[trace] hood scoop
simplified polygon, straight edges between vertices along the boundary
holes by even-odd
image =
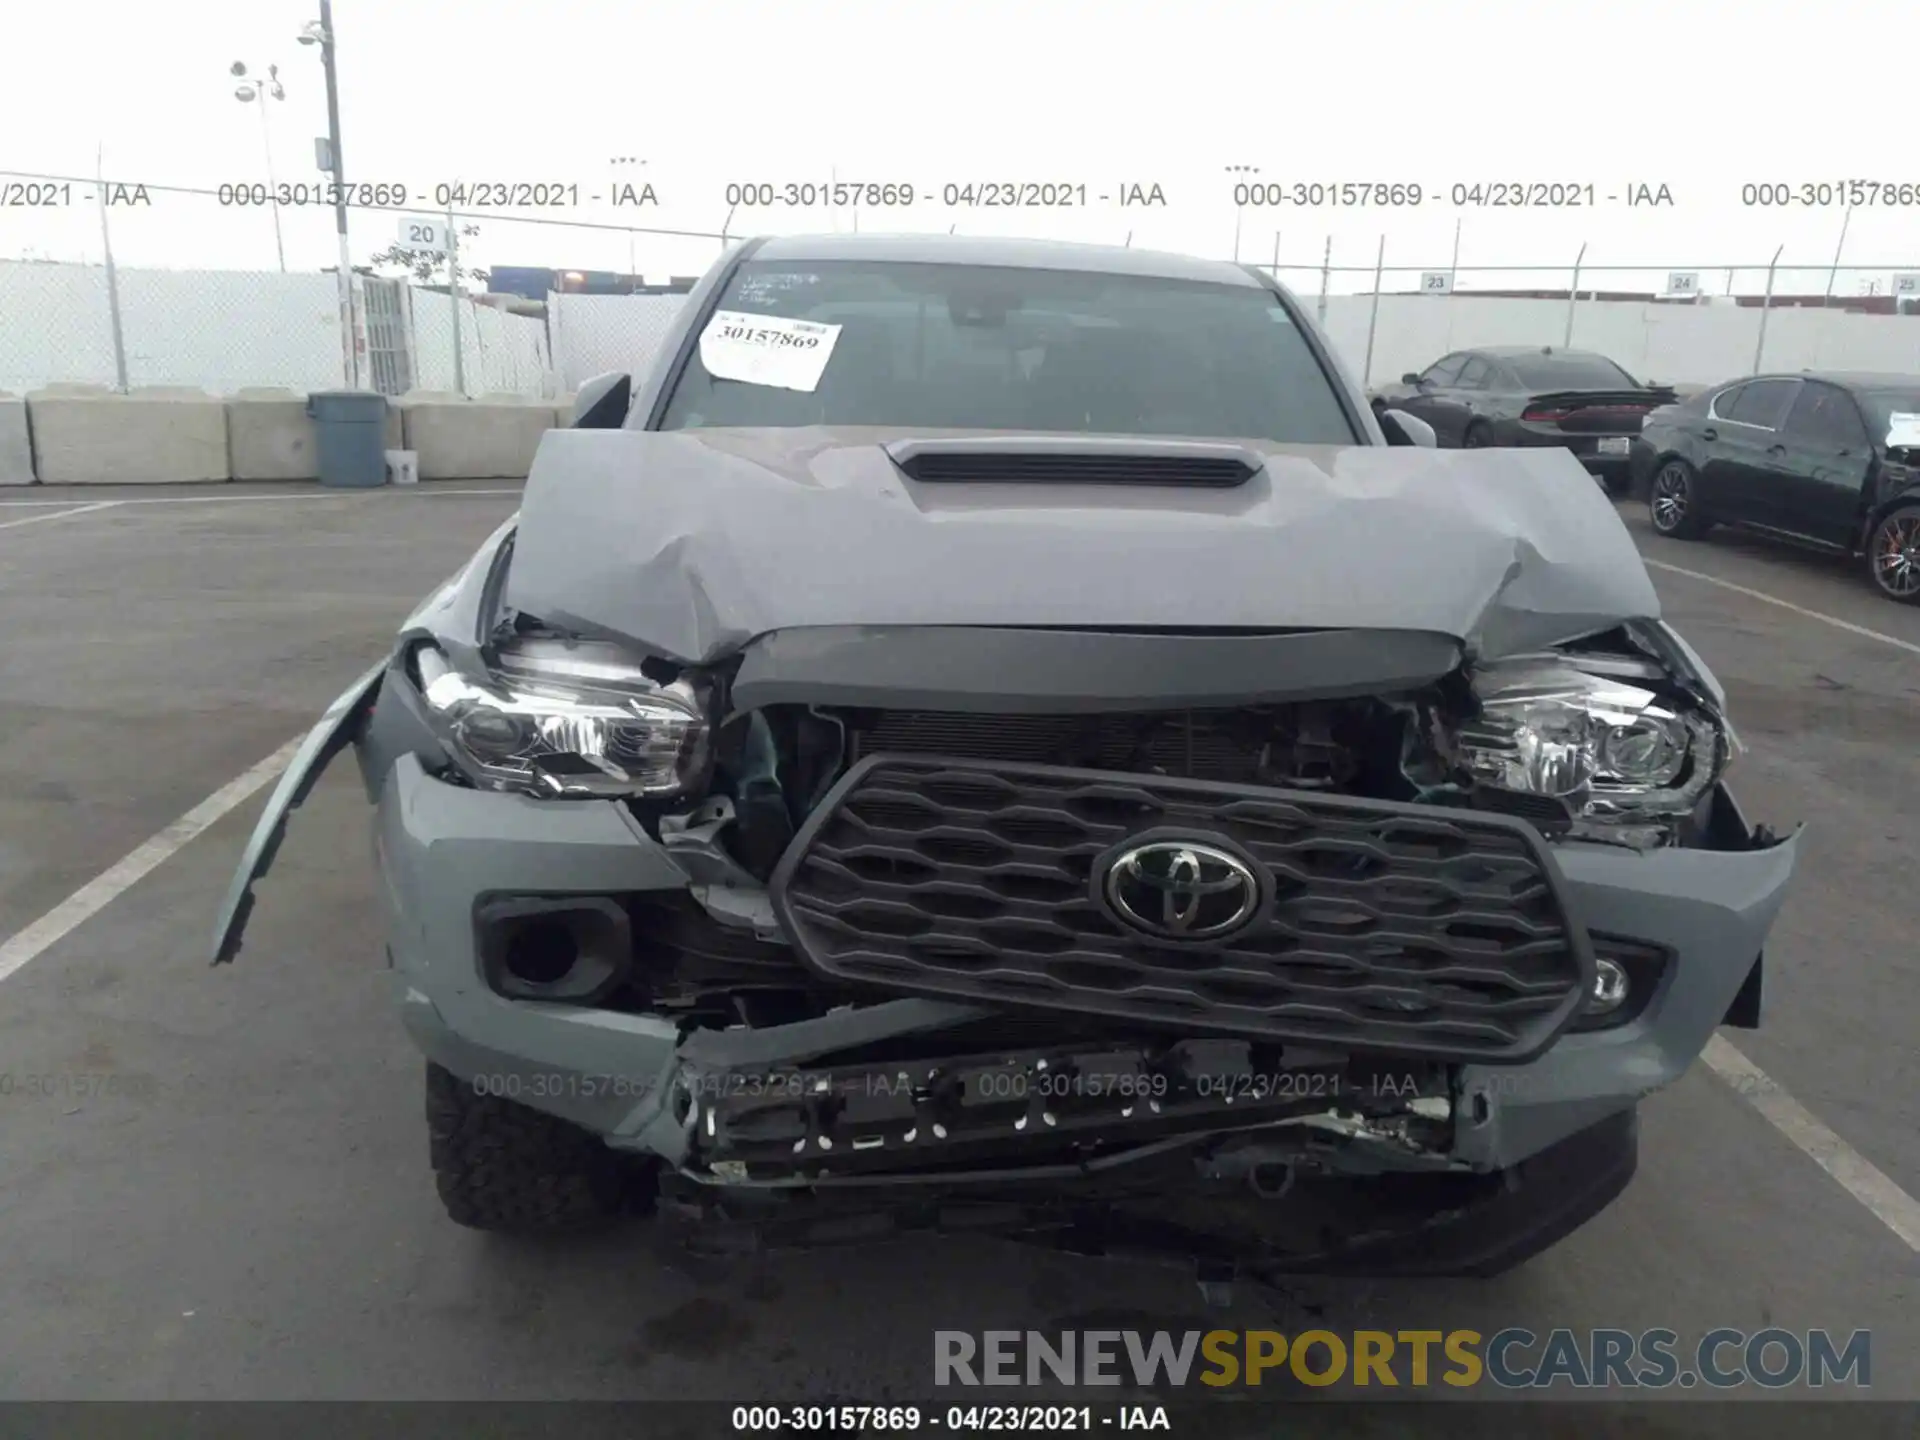
[[[898,440],[883,447],[898,469],[912,480],[923,483],[1136,486],[1229,489],[1244,485],[1264,464],[1259,453],[1237,445],[1198,441],[1064,436],[970,437]]]

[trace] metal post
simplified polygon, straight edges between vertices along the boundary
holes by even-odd
[[[1236,207],[1236,215],[1234,241],[1233,262],[1238,264],[1240,260],[1242,227],[1244,215],[1244,207]]]
[[[447,211],[448,239],[448,282],[450,301],[452,308],[452,332],[455,391],[463,397],[467,395],[464,372],[463,341],[461,319],[461,299],[462,291],[459,280],[457,229],[450,204]]]
[[[1331,259],[1333,238],[1330,233],[1326,239],[1321,272],[1320,292],[1317,309],[1317,322],[1324,326],[1326,319],[1329,285],[1330,287]]]
[[[1276,230],[1274,238],[1273,257],[1271,269],[1274,278],[1277,284],[1279,278],[1281,234]]]
[[[104,261],[116,373],[117,389],[122,393],[129,391],[128,376],[116,266],[112,254],[108,221],[102,147],[97,148],[96,163],[96,187],[103,241]]]
[[[1760,373],[1762,366],[1762,359],[1778,260],[1785,247],[1783,243],[1776,251],[1769,264],[1753,367],[1753,373]]]
[[[1843,222],[1832,265],[1830,269],[1822,305],[1823,309],[1828,308],[1850,221],[1853,207],[1849,205],[1843,215]]]
[[[268,93],[263,83],[257,89],[255,98],[259,109],[268,180],[269,196],[275,235],[279,273],[286,273],[280,205],[277,199],[277,182],[275,177],[267,108]]]
[[[336,218],[339,308],[341,316],[345,382],[349,388],[360,388],[359,350],[349,250],[345,175],[341,136],[337,84],[337,50],[330,0],[319,0],[321,58],[324,69]]]
[[[1456,226],[1449,272],[1449,278],[1450,292],[1455,283],[1455,278],[1457,274],[1462,225],[1462,217],[1456,217]]]
[[[1563,348],[1570,348],[1572,344],[1579,287],[1579,278],[1587,242],[1583,242],[1574,263],[1569,295],[1569,303]]]
[[[1380,239],[1375,268],[1372,307],[1370,317],[1362,379],[1363,389],[1370,384],[1371,363],[1381,295],[1382,275],[1384,263],[1385,237],[1383,233]]]

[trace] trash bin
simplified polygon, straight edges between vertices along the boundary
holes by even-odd
[[[344,390],[311,393],[307,400],[307,413],[315,423],[319,480],[323,486],[341,488],[373,488],[387,484],[385,425],[388,402],[386,396],[377,392]]]

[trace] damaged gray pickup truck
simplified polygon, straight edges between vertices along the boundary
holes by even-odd
[[[431,1160],[451,1218],[475,1228],[528,1232],[642,1214],[676,1245],[710,1256],[955,1231],[1192,1264],[1203,1284],[1295,1274],[1496,1274],[1556,1243],[1620,1194],[1637,1165],[1637,1103],[1687,1070],[1720,1025],[1758,1024],[1764,943],[1794,869],[1796,842],[1744,818],[1724,780],[1738,749],[1718,682],[1668,625],[1628,532],[1572,455],[1546,449],[1438,451],[1420,422],[1370,405],[1294,297],[1255,270],[1165,255],[1037,242],[856,236],[756,240],[734,248],[692,292],[650,374],[602,377],[540,447],[519,513],[405,623],[389,659],[344,693],[309,736],[259,822],[216,930],[216,960],[230,960],[291,810],[350,745],[374,807],[375,858],[399,1013],[425,1056]]]

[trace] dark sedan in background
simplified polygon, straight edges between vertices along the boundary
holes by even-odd
[[[1714,524],[1731,524],[1767,532],[1865,560],[1869,576],[1884,596],[1905,603],[1920,603],[1920,376],[1831,372],[1753,376],[1719,385],[1650,415],[1630,457],[1634,481],[1648,496],[1651,524],[1664,536],[1701,539]]]
[[[1560,446],[1571,451],[1614,495],[1626,493],[1629,475],[1629,447],[1647,413],[1678,398],[1672,388],[1640,382],[1614,362],[1597,353],[1538,347],[1489,347],[1456,352],[1378,392],[1382,403],[1411,413],[1434,427],[1439,445],[1449,448]]]

